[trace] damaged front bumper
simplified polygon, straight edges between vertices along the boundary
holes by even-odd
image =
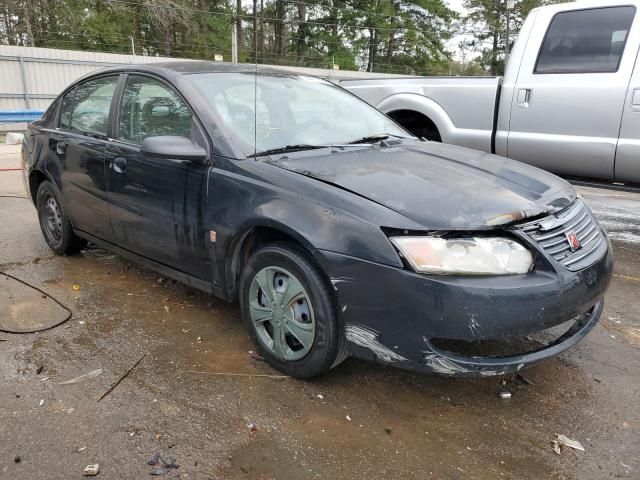
[[[315,256],[329,275],[336,293],[350,351],[353,356],[420,372],[459,376],[482,376],[499,375],[520,370],[538,362],[557,355],[576,344],[597,324],[603,309],[603,297],[611,279],[613,263],[609,240],[603,243],[600,258],[591,265],[579,271],[571,271],[550,261],[533,272],[523,275],[487,277],[467,277],[423,275],[407,270],[370,262],[333,252],[316,251]],[[452,341],[473,344],[488,341],[525,337],[572,322],[565,332],[543,345],[506,354],[471,354],[443,347],[443,342]]]

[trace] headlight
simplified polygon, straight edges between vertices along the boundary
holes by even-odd
[[[418,273],[442,274],[497,275],[520,274],[528,272],[533,262],[532,254],[522,245],[508,238],[498,237],[446,238],[423,236],[416,237],[395,237],[389,238]]]

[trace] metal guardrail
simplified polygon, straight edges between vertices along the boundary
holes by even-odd
[[[45,110],[10,110],[8,111],[0,111],[0,124],[7,123],[26,123],[31,122],[40,118],[43,114]]]

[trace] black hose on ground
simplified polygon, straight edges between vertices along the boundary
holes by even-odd
[[[45,298],[49,298],[59,305],[62,308],[68,312],[68,316],[56,324],[28,331],[13,331],[0,327],[0,332],[14,334],[25,334],[34,333],[51,329],[58,327],[72,318],[72,311],[57,299],[41,289],[33,285],[10,274],[0,271],[0,275],[3,275],[37,291],[41,293]]]

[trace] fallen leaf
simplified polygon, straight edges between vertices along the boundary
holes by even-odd
[[[561,434],[556,434],[556,441],[553,442],[558,444],[563,445],[576,450],[583,451],[584,453],[585,449],[579,441],[571,439]],[[555,452],[555,447],[554,450]]]

